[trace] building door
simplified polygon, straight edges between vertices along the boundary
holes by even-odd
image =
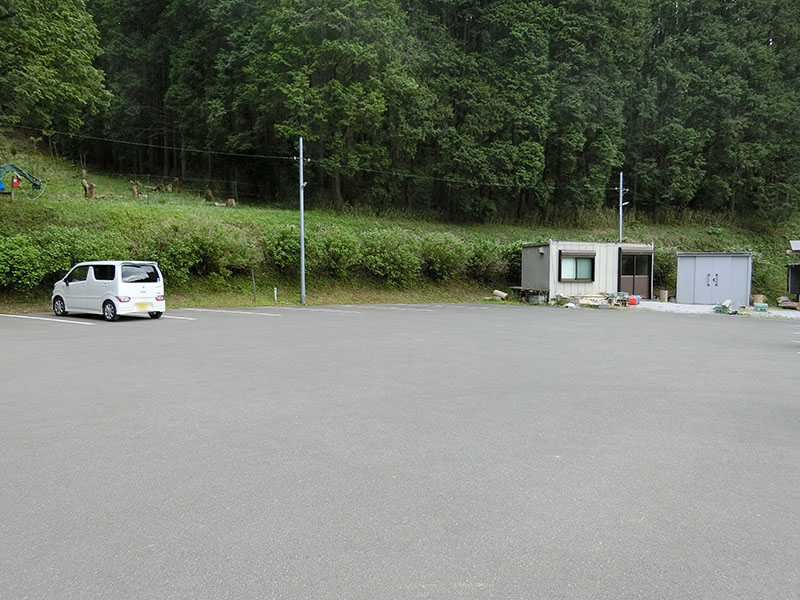
[[[620,252],[620,266],[619,270],[620,274],[619,291],[628,293],[630,295],[638,295],[644,298],[651,298],[651,290],[652,254],[627,254]]]
[[[732,274],[733,258],[714,256],[712,257],[698,257],[696,261],[695,274],[694,304],[713,304],[722,302],[735,296],[735,302],[749,303],[749,299],[744,298],[744,294],[736,293],[736,285]]]
[[[749,304],[752,273],[752,257],[748,254],[699,253],[694,255],[690,254],[678,257],[678,280],[677,299],[679,303],[713,304],[731,300],[735,306]]]

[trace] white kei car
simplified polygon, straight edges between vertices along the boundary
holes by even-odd
[[[52,305],[55,315],[62,316],[72,312],[100,314],[108,321],[117,321],[120,315],[139,314],[147,314],[154,319],[160,318],[165,311],[164,280],[156,262],[142,261],[94,261],[78,263],[64,277],[54,284],[52,295]]]

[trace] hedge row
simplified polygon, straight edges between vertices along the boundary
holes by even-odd
[[[424,277],[440,283],[455,279],[468,279],[497,284],[518,280],[520,275],[521,242],[506,244],[484,240],[472,243],[447,232],[434,232],[418,234],[402,229],[371,230],[358,234],[335,228],[317,228],[304,236],[306,273],[318,276],[342,279],[358,274],[367,275],[393,286],[410,286]],[[286,226],[266,232],[260,239],[265,267],[284,275],[299,273],[300,237],[297,226]]]
[[[300,236],[297,226],[274,227],[261,234],[224,224],[194,223],[174,223],[157,225],[123,234],[116,232],[97,233],[77,228],[52,226],[37,232],[0,237],[0,287],[16,291],[26,291],[50,285],[61,276],[76,262],[92,260],[135,259],[158,261],[168,281],[182,285],[195,276],[227,276],[233,273],[249,272],[251,267],[260,272],[288,276],[300,273]],[[409,286],[424,278],[437,282],[459,279],[469,279],[499,285],[520,280],[521,242],[505,244],[490,240],[468,241],[447,232],[416,233],[398,228],[357,233],[333,227],[308,230],[305,237],[306,272],[311,275],[342,280],[354,276],[369,276],[393,286]]]

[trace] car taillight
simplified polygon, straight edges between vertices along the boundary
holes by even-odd
[[[121,302],[126,302],[130,301],[130,297],[126,296],[116,296],[117,300]]]
[[[159,301],[164,301],[164,295],[157,295],[155,298],[155,300],[161,302]]]

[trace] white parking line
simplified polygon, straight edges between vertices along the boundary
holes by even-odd
[[[401,306],[360,306],[359,308],[370,310],[395,310],[402,311],[425,312],[436,312],[432,309],[420,308],[413,308],[400,305]],[[351,307],[353,305],[342,305],[347,307]]]
[[[394,310],[403,311],[424,312],[435,312],[435,309],[412,308],[403,306],[381,306],[376,308],[380,310]]]
[[[479,306],[458,304],[452,303],[454,304],[439,304],[431,305],[435,308],[461,309],[470,310],[489,310],[489,307],[483,306]]]
[[[94,325],[95,323],[80,321],[58,318],[49,318],[37,317],[22,315],[0,314],[0,317],[4,317],[26,319],[35,320],[50,321],[54,322],[70,324],[87,325]]]
[[[338,313],[353,314],[362,314],[358,311],[349,310],[333,309],[316,308],[302,307],[279,307],[270,307],[279,310],[295,310],[299,311],[322,312]]]
[[[168,319],[189,320],[193,320],[191,321],[197,320],[196,318],[188,317],[184,317],[168,315],[163,315],[163,318]]]
[[[220,309],[213,309],[191,308],[186,308],[182,310],[196,311],[201,312],[210,312],[230,314],[235,314],[250,315],[261,316],[279,317],[283,316],[279,314],[244,311],[239,311]]]

